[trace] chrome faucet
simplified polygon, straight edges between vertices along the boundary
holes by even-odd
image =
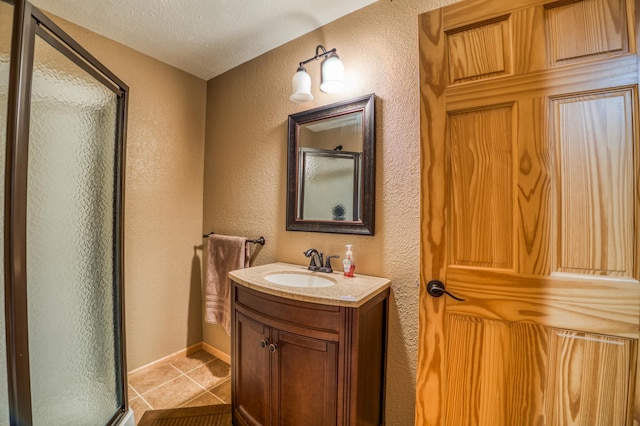
[[[304,255],[310,259],[310,263],[307,269],[313,271],[318,271],[322,267],[323,259],[323,252],[318,252],[315,248],[310,248],[304,252]]]

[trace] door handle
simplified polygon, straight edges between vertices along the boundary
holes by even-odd
[[[456,300],[465,302],[465,299],[459,298],[447,291],[446,291],[444,283],[438,280],[432,280],[427,283],[427,293],[433,297],[441,297],[444,293]]]

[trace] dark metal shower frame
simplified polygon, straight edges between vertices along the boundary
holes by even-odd
[[[117,318],[116,331],[120,338],[120,366],[126,375],[124,304],[123,236],[124,188],[124,174],[128,87],[101,63],[41,12],[25,0],[0,0],[14,6],[11,48],[9,86],[7,110],[4,223],[5,308],[8,396],[11,425],[28,426],[32,424],[32,410],[29,365],[26,264],[27,163],[28,155],[31,85],[33,69],[35,35],[40,37],[65,56],[117,94],[118,104],[114,171],[116,192],[114,209],[116,213],[114,220],[114,276],[121,315]],[[123,418],[128,408],[126,381],[123,376],[118,384],[123,398],[122,405],[109,423],[116,424]]]

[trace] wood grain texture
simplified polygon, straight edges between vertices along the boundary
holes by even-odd
[[[572,61],[589,59],[594,56],[602,55],[623,54],[628,50],[624,0],[609,0],[605,1],[587,0],[572,2],[556,2],[546,6],[548,38],[550,42],[550,62],[552,66],[566,63]]]
[[[506,16],[486,22],[478,23],[476,27],[451,30],[447,32],[448,56],[450,83],[455,84],[510,73],[511,67],[510,25]]]
[[[635,280],[592,279],[562,274],[546,276],[527,276],[515,273],[485,270],[480,274],[473,270],[462,268],[450,268],[447,275],[447,290],[465,299],[465,303],[453,301],[447,304],[447,312],[478,316],[509,321],[526,321],[545,326],[563,328],[570,323],[575,329],[638,339],[639,334],[638,325],[640,321],[640,284]]]
[[[448,318],[448,359],[452,360],[448,367],[448,389],[453,390],[448,396],[447,418],[446,425],[481,425],[488,426],[499,425],[522,426],[538,424],[544,424],[545,414],[545,406],[541,391],[547,384],[546,370],[548,351],[548,332],[546,328],[530,324],[488,320],[470,316],[451,314]]]
[[[452,251],[451,264],[461,265],[513,269],[514,237],[513,217],[514,207],[513,149],[512,120],[512,105],[503,105],[479,110],[474,110],[451,114],[449,120],[449,135],[451,150],[450,158],[452,187],[451,208],[451,231]]]
[[[447,194],[446,188],[440,184],[445,181],[448,168],[445,160],[447,155],[446,144],[442,143],[446,134],[446,113],[444,92],[447,86],[448,77],[442,71],[442,64],[446,63],[444,36],[442,29],[442,8],[430,13],[421,15],[419,19],[420,76],[421,158],[420,172],[421,176],[421,233],[420,254],[421,260],[420,279],[423,284],[431,279],[445,276],[446,242],[445,233]],[[442,374],[445,359],[444,324],[445,300],[433,298],[421,290],[419,317],[420,326],[418,336],[420,343],[418,350],[418,367],[416,381],[416,425],[444,425],[444,386]]]
[[[491,99],[491,104],[504,104],[513,102],[514,97],[539,97],[562,96],[567,94],[602,90],[603,86],[602,82],[607,80],[607,87],[615,88],[620,87],[631,87],[637,83],[638,61],[634,56],[621,56],[602,61],[595,61],[583,64],[573,64],[542,71],[536,71],[521,75],[509,75],[502,77],[476,81],[471,84],[453,86],[447,89],[446,104],[448,110],[461,110],[475,108],[481,108],[486,105],[487,99]]]
[[[274,425],[380,425],[384,423],[385,376],[389,288],[384,289],[359,307],[337,307],[340,324],[338,329],[330,331],[300,324],[320,324],[333,321],[334,307],[270,295],[232,281],[232,381],[231,386],[234,423],[243,426]],[[282,310],[273,310],[273,306],[281,306]]]
[[[447,424],[466,425],[479,425],[479,405],[481,393],[482,377],[483,372],[481,368],[483,351],[482,341],[483,323],[482,319],[471,317],[449,316],[447,343],[448,374],[447,379],[448,401],[446,414]]]
[[[550,334],[549,351],[550,355],[548,387],[546,391],[546,401],[548,425],[607,425],[614,426],[627,424],[628,401],[633,388],[629,372],[633,370],[633,356],[635,352],[635,341],[604,336],[580,333],[564,330],[555,330]]]
[[[457,4],[452,7],[447,7],[443,8],[443,27],[445,31],[468,25],[475,22],[482,22],[507,13],[517,13],[523,10],[541,9],[545,4],[549,4],[550,0],[509,0],[507,7],[505,7],[505,2],[499,1],[475,0],[467,0]]]
[[[538,97],[519,100],[517,104],[517,162],[518,175],[517,180],[517,211],[519,226],[517,226],[518,238],[517,245],[518,249],[517,269],[520,273],[530,275],[546,275],[550,273],[551,263],[551,218],[550,214],[551,168],[552,168],[550,150],[547,134],[547,129],[535,124],[542,122],[541,117],[547,116],[548,104],[544,98]]]
[[[538,7],[536,8],[531,7],[522,9],[514,10],[511,16],[513,38],[511,42],[514,65],[514,75],[520,75],[546,69],[548,60],[543,49],[538,48],[546,43],[545,32],[545,14],[543,8]]]
[[[627,418],[627,406],[632,387],[632,381],[629,374],[637,344],[632,340],[551,328],[527,323],[514,323],[484,319],[472,316],[449,314],[448,319],[448,387],[447,425],[532,425],[537,424],[560,425],[625,425]]]
[[[637,0],[562,0],[555,2],[535,0],[469,0],[421,15],[419,23],[421,94],[421,282],[438,279],[465,302],[421,294],[416,425],[518,425],[611,424],[640,425],[640,381],[637,375],[640,326],[640,156],[638,104],[639,58],[636,52],[638,23]],[[499,73],[495,54],[508,48],[510,61]],[[499,39],[496,24],[508,21],[508,41]],[[457,59],[451,67],[442,67],[448,57]],[[483,52],[491,52],[485,63],[477,59]]]
[[[553,126],[552,132],[556,155],[557,174],[555,187],[557,198],[555,217],[557,249],[555,270],[570,273],[628,277],[634,277],[634,204],[633,189],[634,185],[633,158],[633,98],[631,89],[580,96],[563,97],[552,100]]]

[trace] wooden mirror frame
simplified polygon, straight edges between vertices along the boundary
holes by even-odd
[[[371,94],[290,115],[288,119],[288,145],[286,230],[348,234],[374,235],[375,209],[375,95]],[[362,181],[360,198],[361,220],[357,221],[315,220],[304,220],[297,217],[299,179],[298,151],[299,129],[301,125],[360,111],[363,113],[362,122],[363,129],[362,136],[362,158],[361,177]]]

